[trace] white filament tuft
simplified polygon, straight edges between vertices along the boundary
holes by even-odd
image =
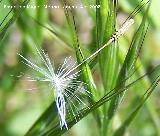
[[[57,108],[60,120],[60,126],[61,130],[64,126],[67,130],[68,128],[66,121],[66,115],[67,111],[66,104],[67,102],[69,106],[74,117],[76,115],[75,114],[73,110],[74,109],[78,110],[77,111],[78,116],[79,114],[78,108],[76,104],[77,102],[80,106],[82,103],[85,107],[86,105],[83,101],[79,96],[78,94],[90,96],[90,92],[87,91],[87,90],[80,85],[85,83],[82,82],[77,80],[77,77],[79,77],[80,71],[75,72],[75,70],[83,64],[88,60],[94,57],[102,50],[125,33],[134,22],[134,20],[130,19],[123,24],[120,29],[113,34],[108,42],[87,58],[82,62],[80,64],[76,65],[76,63],[72,64],[68,62],[70,58],[64,60],[63,64],[59,67],[58,71],[55,72],[53,65],[50,60],[47,54],[45,54],[43,50],[40,50],[40,51],[36,48],[38,54],[40,58],[44,65],[44,67],[39,66],[26,58],[19,54],[19,55],[23,60],[26,65],[40,74],[41,74],[41,77],[34,77],[29,80],[32,81],[38,81],[49,82],[50,86],[54,88],[54,92],[56,103]],[[74,100],[76,101],[74,103],[73,99]],[[78,92],[76,91],[79,90]]]
[[[76,63],[72,64],[68,61],[72,58],[67,58],[65,59],[63,64],[57,69],[59,70],[55,72],[53,65],[47,54],[45,54],[43,50],[39,50],[36,48],[38,55],[44,66],[40,66],[35,63],[34,63],[23,56],[19,54],[23,61],[27,66],[40,74],[40,76],[38,77],[30,77],[29,81],[35,81],[48,82],[52,89],[53,87],[54,91],[54,94],[59,117],[60,121],[60,127],[61,129],[64,128],[68,129],[66,121],[66,112],[67,114],[66,107],[66,103],[69,103],[70,107],[72,111],[73,115],[75,115],[71,106],[72,106],[77,107],[73,108],[76,109],[78,108],[73,101],[74,100],[80,104],[86,105],[78,95],[76,90],[78,89],[82,96],[85,92],[86,93],[85,95],[89,96],[89,92],[87,91],[88,90],[84,91],[84,87],[81,91],[80,84],[83,84],[83,82],[77,80],[78,75],[79,77],[80,71],[73,72],[75,71],[72,70],[74,66],[75,68]],[[69,100],[70,102],[70,103],[68,102]],[[75,80],[74,82],[72,81]]]

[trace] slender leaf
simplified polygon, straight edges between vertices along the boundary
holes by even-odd
[[[19,8],[15,10],[11,9],[5,17],[3,21],[2,21],[0,26],[2,26],[3,23],[5,22],[5,23],[1,29],[0,30],[0,42],[2,40],[7,30],[19,16],[22,12],[24,9],[23,8]],[[29,0],[24,0],[23,3],[22,2],[19,6],[21,5],[22,6],[28,5],[26,4],[29,3]],[[12,15],[9,20],[8,17],[11,13]],[[7,19],[9,21],[4,21]]]
[[[125,81],[122,85],[122,81],[126,79],[129,74],[134,70],[137,59],[139,55],[140,50],[144,39],[143,37],[144,37],[146,33],[145,32],[145,24],[147,17],[148,12],[150,5],[151,4],[149,4],[146,10],[145,14],[143,18],[140,26],[134,35],[133,39],[130,46],[127,54],[122,67],[118,76],[117,83],[116,83],[117,85],[115,86],[125,86]],[[115,97],[111,102],[108,113],[109,119],[112,119],[120,101],[122,98],[123,94],[120,95]]]
[[[79,121],[86,116],[91,112],[104,104],[104,103],[109,101],[114,97],[123,92],[127,89],[128,89],[133,86],[133,85],[137,83],[141,80],[143,80],[145,76],[153,76],[155,73],[156,72],[160,70],[160,65],[159,65],[150,72],[142,76],[136,80],[122,88],[119,87],[113,89],[114,90],[109,91],[106,95],[97,102],[90,107],[90,109],[87,108],[82,110],[78,116],[77,114],[78,119],[77,117],[78,120],[77,121],[74,117],[72,120],[68,120],[67,123],[69,128],[70,128]],[[61,135],[67,131],[65,129],[61,130],[60,129],[58,126],[58,124],[55,124],[55,125],[51,127],[48,131],[42,134],[42,136],[48,135],[49,136],[55,135],[57,136]],[[157,86],[155,85],[159,82],[156,77],[152,85],[153,89]],[[158,80],[160,75],[158,75],[157,74]],[[115,90],[117,90],[117,88],[118,88],[118,91],[115,92]],[[148,91],[147,89],[146,94]],[[130,90],[126,90],[128,91]]]
[[[145,103],[149,97],[153,92],[155,88],[156,88],[160,81],[160,75],[158,75],[154,80],[154,81],[151,85],[149,89],[147,90],[141,99],[141,101],[140,101],[138,106],[137,107],[126,119],[122,125],[118,128],[114,134],[114,136],[123,136],[126,130],[133,121],[134,117],[135,118],[139,111]],[[159,69],[158,70],[159,72]]]

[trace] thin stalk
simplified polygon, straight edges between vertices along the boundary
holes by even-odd
[[[105,44],[91,55],[84,60],[79,64],[69,71],[67,74],[69,74],[75,70],[83,64],[89,60],[94,57],[96,57],[96,55],[106,47],[108,46],[113,42],[119,39],[120,37],[120,36],[124,35],[124,34],[134,22],[134,21],[135,20],[131,19],[125,23],[124,22],[124,26],[123,24],[122,27],[117,31],[113,34],[106,44]]]

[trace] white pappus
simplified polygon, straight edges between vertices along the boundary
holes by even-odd
[[[75,116],[73,109],[77,109],[77,105],[73,102],[73,100],[78,102],[80,105],[80,103],[86,106],[86,105],[80,97],[78,96],[77,91],[78,89],[78,93],[84,95],[90,96],[90,92],[89,92],[83,88],[84,83],[81,81],[77,79],[79,77],[80,73],[80,71],[76,71],[72,69],[76,66],[76,63],[72,64],[69,62],[71,58],[70,57],[65,59],[63,63],[58,69],[59,70],[55,71],[54,67],[49,58],[47,54],[45,54],[43,50],[39,50],[36,48],[38,55],[44,66],[42,67],[21,55],[22,54],[18,54],[22,59],[25,64],[30,68],[39,73],[40,75],[39,77],[35,77],[31,76],[30,78],[31,80],[29,81],[37,81],[48,82],[51,87],[54,91],[55,100],[56,102],[56,106],[58,111],[60,122],[60,128],[62,129],[63,127],[67,129],[68,129],[68,127],[66,121],[67,107],[67,103],[69,103],[68,105],[70,106],[72,113]]]

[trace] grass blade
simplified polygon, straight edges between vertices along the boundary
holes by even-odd
[[[127,54],[121,69],[119,74],[118,77],[117,81],[116,86],[125,86],[125,82],[123,82],[123,84],[122,85],[122,81],[124,81],[131,72],[134,70],[137,59],[139,55],[140,50],[145,36],[146,35],[145,24],[147,17],[148,12],[150,5],[151,4],[149,4],[146,10],[145,14],[143,18],[140,26],[134,35],[133,39],[130,46]],[[120,95],[115,97],[111,102],[108,113],[109,119],[112,119],[120,101],[122,98],[123,94]]]
[[[5,17],[3,21],[1,22],[0,26],[4,26],[0,29],[0,42],[2,40],[5,35],[5,34],[7,30],[13,23],[18,17],[22,12],[24,9],[23,8],[19,8],[15,10],[11,9]],[[29,2],[29,0],[25,0],[21,3],[19,4],[22,6],[24,6],[28,4]],[[11,16],[9,20],[8,17],[10,16],[11,13]],[[7,22],[6,20],[7,18]]]
[[[127,118],[122,125],[118,128],[114,134],[114,136],[123,136],[126,130],[133,121],[136,116],[137,115],[139,111],[145,103],[149,97],[153,92],[155,88],[156,88],[160,81],[160,74],[159,77],[158,75],[154,81],[153,81],[150,87],[146,92],[141,99],[140,103],[139,104],[135,110],[130,114],[131,115],[127,117]]]
[[[86,116],[94,110],[95,110],[101,106],[105,103],[109,101],[114,97],[120,93],[124,92],[127,89],[131,87],[135,84],[144,79],[145,76],[153,76],[155,73],[156,72],[160,70],[160,65],[155,68],[149,73],[147,73],[136,80],[134,81],[122,88],[119,88],[119,87],[115,88],[109,92],[102,98],[100,100],[90,107],[90,109],[86,108],[88,109],[83,109],[79,115],[77,115],[79,120],[75,121],[75,119],[70,120],[66,121],[69,123],[67,123],[69,128],[70,128],[76,123]],[[49,136],[55,135],[57,136],[61,135],[67,131],[65,130],[66,129],[60,130],[60,128],[58,128],[58,124],[54,124],[49,130],[42,134],[42,136],[48,135]],[[158,78],[155,78],[155,80],[152,85],[152,92],[155,89],[156,85],[157,82],[158,84],[158,81],[160,75],[157,76]],[[115,90],[117,90],[117,88],[118,88],[118,91],[115,92]],[[149,91],[146,91],[146,95],[147,93]],[[150,97],[148,96],[148,94],[146,98]],[[128,89],[127,91],[129,91]],[[145,102],[144,100],[143,102]]]

